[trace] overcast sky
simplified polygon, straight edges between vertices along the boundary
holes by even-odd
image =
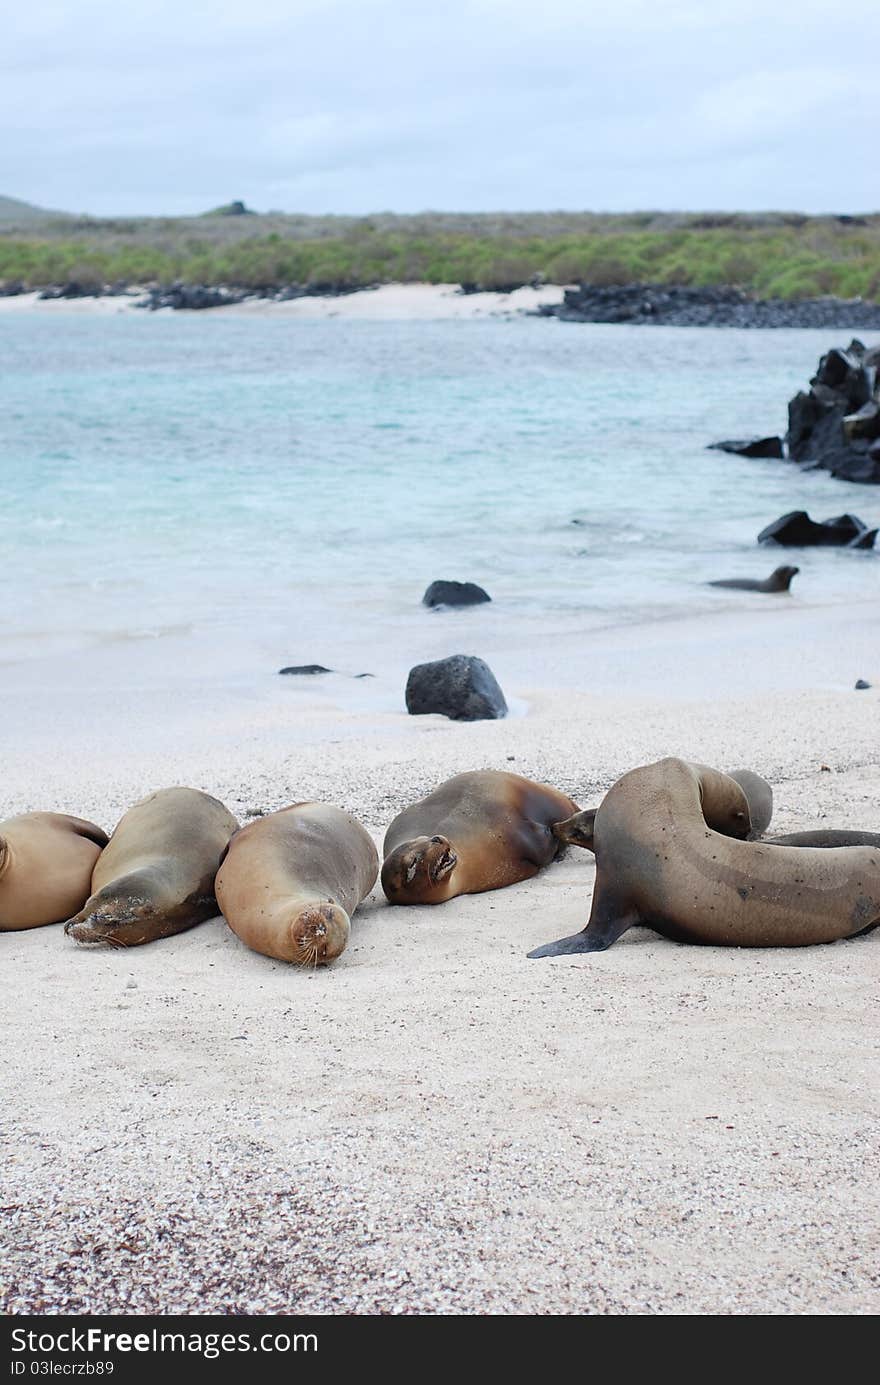
[[[256,209],[312,212],[539,209],[788,209],[852,212],[880,209],[877,103],[880,0],[475,0],[47,0],[7,6],[0,42],[0,193],[64,210],[102,214],[191,213],[239,196]]]

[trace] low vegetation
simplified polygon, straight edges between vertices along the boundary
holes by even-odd
[[[0,286],[35,290],[75,282],[94,292],[109,286],[200,284],[274,293],[293,285],[332,292],[388,282],[458,283],[486,289],[507,289],[531,282],[607,285],[637,282],[696,286],[734,285],[759,297],[793,299],[829,295],[880,300],[880,217],[810,217],[788,214],[694,216],[651,213],[615,216],[570,213],[396,216],[387,214],[364,218],[216,214],[190,218],[102,219],[8,214],[0,212]]]

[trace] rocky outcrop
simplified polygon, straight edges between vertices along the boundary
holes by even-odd
[[[242,301],[250,295],[249,291],[236,289],[209,287],[204,285],[189,285],[182,282],[178,282],[168,287],[155,287],[148,290],[147,296],[135,305],[152,311],[165,308],[177,310],[203,310],[235,304]]]
[[[789,458],[807,468],[822,468],[842,480],[880,484],[880,347],[869,351],[859,340],[853,340],[846,349],[834,348],[823,356],[807,391],[800,391],[788,404],[789,422],[786,441]]]
[[[784,515],[764,528],[758,535],[758,543],[774,542],[784,546],[843,546],[862,549],[873,548],[877,530],[868,528],[861,519],[853,515],[845,514],[819,522],[813,521],[806,511],[793,511]]]
[[[831,297],[799,300],[755,299],[738,289],[729,287],[700,288],[677,286],[631,284],[605,287],[582,284],[578,288],[566,289],[562,304],[544,305],[537,310],[538,315],[556,317],[563,321],[670,325],[675,326],[722,326],[746,328],[826,328],[836,330],[880,330],[880,304],[860,299],[844,300]]]
[[[751,458],[783,459],[784,455],[783,439],[778,436],[761,437],[748,440],[726,440],[708,445],[709,450],[719,450],[733,454]]]
[[[880,347],[868,349],[855,338],[846,349],[833,348],[822,356],[808,390],[798,392],[788,404],[788,427],[783,444],[778,437],[712,443],[709,447],[749,457],[788,458],[806,470],[824,469],[839,479],[857,483],[880,484]]]
[[[469,721],[484,719],[499,719],[505,717],[508,709],[502,690],[487,664],[476,656],[457,655],[416,666],[409,673],[405,694],[407,711],[414,715],[438,713],[454,720]]]
[[[429,585],[422,599],[423,605],[434,608],[446,606],[459,607],[491,602],[489,594],[477,584],[450,580],[436,580]]]

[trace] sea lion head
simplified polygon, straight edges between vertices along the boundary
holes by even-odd
[[[395,903],[431,903],[447,897],[447,885],[458,858],[449,840],[442,836],[420,836],[398,846],[388,857],[384,863],[381,876],[382,887],[388,899]]]
[[[350,937],[350,920],[348,914],[338,905],[329,900],[325,902],[311,904],[297,912],[288,925],[288,936],[291,948],[289,959],[300,966],[316,966],[331,962],[345,950]]]
[[[799,573],[800,569],[796,566],[787,565],[783,565],[774,570],[769,580],[774,586],[775,590],[782,591],[788,591],[792,580]]]
[[[594,825],[597,809],[588,809],[579,812],[567,819],[552,825],[551,830],[554,836],[561,842],[568,845],[574,845],[594,851]]]
[[[64,932],[78,943],[90,945],[105,945],[119,948],[139,945],[165,935],[167,929],[161,927],[162,920],[148,903],[141,907],[133,906],[131,899],[101,900],[90,900],[81,912],[65,923]]]

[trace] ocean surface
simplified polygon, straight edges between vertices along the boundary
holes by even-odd
[[[781,561],[800,565],[791,600],[804,604],[847,605],[877,594],[879,555],[846,551],[760,549],[757,531],[786,510],[803,508],[819,519],[848,510],[880,523],[880,489],[854,486],[777,461],[745,460],[705,449],[716,439],[785,431],[787,399],[813,374],[819,355],[837,342],[826,333],[578,325],[539,320],[377,322],[143,313],[103,316],[32,312],[0,317],[0,540],[5,589],[0,657],[6,665],[63,654],[75,670],[107,646],[124,644],[170,678],[206,671],[274,677],[280,665],[317,662],[345,673],[376,672],[457,651],[504,657],[528,685],[541,686],[552,650],[556,678],[565,667],[559,651],[585,645],[596,630],[716,612],[775,599],[705,587],[711,577],[766,576]],[[420,607],[422,592],[435,577],[477,581],[491,592],[493,605],[444,615]]]

